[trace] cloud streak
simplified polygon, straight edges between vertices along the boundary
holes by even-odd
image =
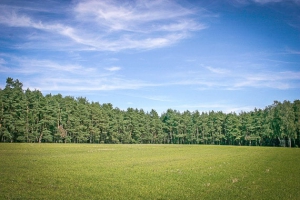
[[[209,69],[208,70],[214,73],[219,74],[224,74],[229,72],[229,70],[220,68],[214,68],[209,66],[205,68]]]
[[[235,112],[239,113],[243,111],[250,111],[254,109],[256,107],[254,106],[242,106],[223,103],[217,102],[216,103],[212,103],[196,104],[185,104],[176,106],[175,105],[176,109],[183,111],[185,110],[189,110],[208,111],[213,111],[211,110],[217,111],[221,111],[225,113],[228,113]]]
[[[297,4],[299,4],[300,2],[300,0],[251,0],[254,1],[256,3],[264,4],[271,3],[288,2],[293,2]]]
[[[68,39],[67,44],[76,48],[82,50],[107,51],[118,51],[128,49],[152,49],[164,47],[174,44],[183,39],[189,37],[190,33],[194,31],[198,31],[206,28],[206,26],[196,21],[193,16],[197,13],[194,10],[186,8],[172,1],[144,1],[136,0],[132,2],[126,1],[122,2],[118,1],[102,1],[87,0],[80,1],[71,8],[71,12],[66,15],[65,19],[55,20],[46,17],[41,19],[37,17],[27,9],[23,9],[10,6],[0,6],[0,23],[4,24],[11,27],[26,28],[30,28],[40,30],[39,37],[43,39],[45,44],[52,45],[53,37],[59,37],[60,41]],[[32,43],[36,43],[36,47],[40,49],[37,38],[27,37]],[[45,41],[51,37],[51,41]],[[34,48],[34,44],[29,47]]]
[[[234,84],[233,88],[253,87],[264,88],[264,87],[278,89],[283,89],[299,88],[300,86],[300,85],[293,82],[294,81],[300,81],[300,72],[287,71],[284,71],[280,72],[269,72],[254,74],[247,75],[245,74],[243,80],[240,81]]]
[[[113,72],[113,71],[117,71],[121,70],[121,67],[116,66],[112,66],[114,67],[104,68],[107,70]]]
[[[261,70],[257,71],[252,71],[244,70],[244,68],[239,68],[233,67],[229,70],[225,68],[207,67],[199,71],[194,71],[187,73],[180,73],[174,77],[178,81],[171,82],[168,84],[173,85],[192,86],[200,90],[239,90],[247,88],[268,88],[284,90],[296,88],[300,88],[299,82],[300,80],[300,71],[267,71]],[[250,67],[245,67],[246,70]]]
[[[27,80],[27,87],[35,86],[42,91],[56,90],[73,91],[79,90],[84,91],[117,90],[134,90],[149,87],[157,88],[179,86],[189,86],[194,89],[199,90],[239,90],[247,88],[270,88],[284,90],[296,88],[300,88],[299,82],[300,80],[300,71],[265,71],[261,70],[256,72],[254,71],[250,72],[242,68],[238,68],[229,70],[224,68],[210,67],[203,67],[198,71],[183,72],[176,75],[168,77],[162,74],[156,76],[163,76],[164,81],[158,82],[145,81],[122,76],[120,73],[121,67],[117,66],[102,68],[101,66],[93,67],[87,67],[77,64],[71,64],[67,62],[60,63],[49,60],[32,59],[13,56],[6,57],[3,53],[0,57],[0,72],[9,76],[11,74],[31,76],[36,76],[31,80]],[[157,100],[162,98],[151,98]],[[12,63],[9,68],[8,63]],[[19,67],[12,67],[15,65]]]
[[[12,63],[16,63],[19,67],[10,67],[6,66],[6,62],[2,57],[0,60],[0,72],[9,76],[13,74],[16,76],[26,76],[31,77],[24,80],[24,87],[27,87],[31,89],[38,89],[44,92],[53,91],[100,91],[123,90],[133,90],[151,86],[153,85],[139,80],[127,79],[121,76],[116,75],[112,73],[121,69],[120,67],[113,67],[102,70],[91,67],[89,68],[78,65],[58,63],[48,60],[32,60],[25,58],[10,57]]]
[[[255,3],[265,5],[263,4],[276,3],[295,3],[296,5],[300,5],[300,0],[227,0],[231,3],[235,4],[246,5],[250,3]]]
[[[185,8],[174,2],[168,1],[160,1],[156,0],[150,1],[145,1],[137,0],[130,3],[126,1],[121,2],[112,0],[111,1],[103,0],[105,1],[85,0],[87,1],[82,1],[75,6],[75,12],[78,18],[83,19],[89,22],[95,22],[99,25],[107,28],[108,32],[115,31],[122,31],[141,32],[139,33],[165,30],[168,31],[178,31],[196,30],[203,27],[201,25],[196,23],[188,16],[195,14],[193,10]]]

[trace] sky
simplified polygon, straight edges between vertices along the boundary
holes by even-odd
[[[149,111],[153,109],[162,114],[169,108],[180,111],[222,111],[226,113],[233,112],[247,111],[272,105],[274,100],[282,101],[286,100],[293,101],[300,98],[300,0],[144,0],[45,0],[41,1],[29,0],[0,0],[0,88],[4,88],[8,76],[23,83],[23,89],[39,90],[44,94],[60,94],[64,96],[85,97],[91,102],[110,103],[115,107],[125,110],[130,107]]]

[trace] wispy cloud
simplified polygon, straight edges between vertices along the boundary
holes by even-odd
[[[244,76],[244,80],[239,81],[235,83],[233,87],[235,88],[252,87],[256,87],[261,88],[265,87],[269,88],[282,89],[299,88],[299,85],[293,82],[294,81],[299,81],[300,79],[300,72],[284,71],[282,72],[269,72],[245,75],[242,76]]]
[[[275,3],[283,1],[281,0],[253,0],[254,2],[263,4],[268,3]]]
[[[72,27],[58,23],[45,23],[37,19],[35,20],[25,14],[20,14],[18,10],[8,7],[8,9],[7,10],[0,6],[2,14],[0,14],[0,23],[5,24],[12,27],[22,27],[27,28],[25,27],[33,28],[49,32],[57,33],[63,35],[70,36],[74,31]]]
[[[257,3],[263,4],[270,3],[287,2],[293,2],[299,4],[300,2],[300,0],[251,0]]]
[[[29,86],[29,88],[36,88],[44,92],[55,91],[69,91],[67,92],[73,91],[77,92],[78,91],[85,92],[94,91],[92,92],[100,91],[123,90],[133,90],[148,86],[147,84],[136,80],[129,80],[120,78],[110,77],[99,77],[95,76],[89,79],[75,78],[65,78],[67,79],[59,78],[42,78],[44,79],[36,78],[26,82]],[[27,85],[24,83],[25,87]],[[38,87],[34,86],[38,85]]]
[[[205,68],[209,69],[208,70],[214,73],[219,74],[224,74],[229,72],[229,70],[220,68],[214,68],[209,66]]]
[[[226,68],[208,67],[201,68],[201,70],[189,72],[178,73],[175,77],[171,77],[177,81],[171,81],[167,84],[172,85],[181,85],[190,86],[196,89],[201,90],[239,90],[247,88],[270,88],[283,90],[295,88],[300,88],[299,82],[300,80],[300,71],[285,70],[279,71],[272,71],[261,69],[254,70],[252,65],[255,65],[255,64],[250,65],[246,63],[244,67],[231,66]]]
[[[287,54],[291,54],[300,55],[300,51],[289,49],[287,49],[286,52]]]
[[[165,95],[140,95],[128,93],[124,94],[124,95],[136,98],[140,98],[154,101],[165,102],[172,102],[173,100],[169,97]],[[154,87],[159,85],[153,85],[155,84],[151,85],[152,86]],[[150,86],[149,84],[148,86]]]
[[[17,63],[17,65],[20,66],[16,68],[12,67],[8,67],[4,65],[3,66],[0,70],[4,73],[12,73],[27,74],[31,75],[38,74],[44,74],[48,76],[51,76],[51,74],[56,74],[56,76],[63,74],[88,74],[93,72],[97,69],[93,68],[83,67],[83,66],[71,64],[61,64],[54,62],[50,60],[41,60],[25,58],[19,58],[14,56],[10,56],[10,62],[13,63]],[[6,60],[2,62],[6,63]]]
[[[21,74],[30,76],[34,75],[36,78],[26,81],[28,87],[34,86],[43,91],[55,90],[74,91],[79,90],[84,91],[114,90],[135,89],[139,89],[147,87],[161,87],[184,86],[190,86],[190,88],[204,90],[240,90],[246,88],[271,88],[283,90],[294,88],[299,88],[300,75],[300,71],[278,71],[280,72],[265,71],[251,72],[240,69],[233,69],[236,73],[232,73],[228,70],[221,68],[205,67],[202,71],[187,73],[186,72],[172,78],[166,77],[164,82],[157,83],[124,77],[120,74],[110,73],[121,70],[121,67],[115,66],[106,68],[86,67],[77,64],[61,63],[54,62],[50,60],[40,60],[24,58],[11,57],[10,59],[20,67],[16,68],[6,66],[6,62],[2,57],[0,60],[0,70],[2,74]],[[163,96],[152,95],[138,97],[158,101],[168,101],[171,100]]]
[[[4,65],[5,63],[6,65],[6,61],[2,58],[0,58],[0,66]]]
[[[31,89],[38,89],[44,92],[53,91],[98,91],[121,90],[132,90],[152,86],[152,84],[143,81],[131,79],[127,79],[121,76],[112,74],[106,70],[102,70],[92,67],[88,68],[80,65],[75,65],[67,63],[59,63],[49,60],[32,60],[25,58],[10,57],[11,63],[17,63],[18,68],[6,66],[6,62],[2,57],[0,60],[0,71],[2,75],[12,76],[13,73],[16,77],[25,75],[31,78],[24,79],[24,87],[27,87]],[[113,67],[108,71],[115,71],[121,69],[117,67]]]
[[[236,5],[238,4],[242,5],[246,5],[252,2],[255,3],[261,4],[276,3],[281,3],[279,2],[286,3],[291,3],[289,2],[295,3],[300,5],[300,0],[227,0],[230,2]]]
[[[79,3],[75,6],[75,10],[77,17],[86,21],[96,22],[100,26],[106,27],[108,31],[122,31],[143,32],[167,30],[168,31],[178,31],[196,30],[204,26],[197,23],[188,16],[195,14],[195,11],[185,8],[174,2],[170,1],[160,1],[156,0],[152,1],[143,1],[137,0],[129,3],[128,1],[103,1],[87,0]]]
[[[117,71],[121,70],[121,67],[116,66],[112,66],[114,67],[105,68],[106,70],[111,71]]]
[[[215,102],[217,103],[212,103],[206,104],[208,103],[198,104],[189,104],[179,105],[175,106],[175,108],[181,111],[188,110],[192,111],[193,110],[203,111],[205,112],[214,110],[215,111],[221,111],[225,113],[229,113],[234,112],[239,113],[243,111],[249,111],[254,109],[256,107],[254,106],[245,106],[235,105],[228,103],[221,103]]]
[[[230,4],[238,7],[242,6],[246,6],[252,4],[264,5],[275,4],[293,4],[297,6],[300,6],[300,0],[227,0]]]
[[[128,49],[150,49],[159,48],[171,45],[189,36],[192,31],[196,31],[207,28],[204,24],[200,23],[193,18],[197,14],[194,10],[186,8],[172,1],[142,1],[138,0],[121,2],[119,1],[104,1],[86,0],[75,3],[64,19],[57,20],[46,17],[47,15],[42,18],[36,16],[27,9],[23,9],[10,6],[0,6],[0,23],[13,27],[26,28],[33,28],[41,31],[37,37],[23,37],[32,43],[25,47],[37,48],[41,48],[39,37],[42,38],[45,48],[52,45],[53,37],[61,37],[55,39],[60,41],[65,40],[64,42],[78,50],[117,51]]]

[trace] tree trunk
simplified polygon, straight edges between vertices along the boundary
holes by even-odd
[[[43,135],[43,130],[40,134],[38,141],[38,143],[42,143],[41,142]]]
[[[198,126],[196,129],[196,142],[198,145]]]
[[[27,104],[26,118],[26,127],[27,141],[28,144],[29,140],[29,127],[28,129],[29,125],[28,121],[29,109]]]

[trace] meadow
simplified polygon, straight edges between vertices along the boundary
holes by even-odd
[[[18,144],[0,143],[0,199],[300,199],[300,148],[251,147],[194,145],[145,145],[67,144],[30,144],[26,143]]]

